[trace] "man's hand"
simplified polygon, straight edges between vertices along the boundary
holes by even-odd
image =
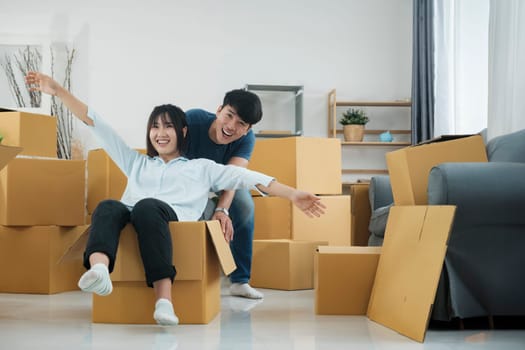
[[[230,217],[223,212],[218,211],[216,212],[215,212],[211,219],[212,220],[219,220],[224,236],[225,240],[229,243],[233,238],[233,233],[234,235],[232,222],[230,218]]]

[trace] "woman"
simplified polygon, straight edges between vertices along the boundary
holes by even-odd
[[[239,167],[221,165],[206,159],[189,160],[183,157],[187,126],[184,112],[176,106],[166,105],[155,107],[149,118],[147,126],[147,155],[143,155],[126,145],[123,141],[99,115],[48,76],[37,72],[29,72],[26,77],[26,83],[31,91],[38,91],[58,97],[76,117],[89,126],[101,145],[128,178],[127,186],[120,201],[106,200],[99,203],[92,216],[89,238],[84,255],[84,266],[89,270],[81,276],[78,284],[81,290],[104,296],[112,293],[112,284],[109,275],[114,267],[120,232],[127,223],[131,223],[136,231],[148,286],[153,287],[157,299],[153,316],[157,323],[163,325],[178,325],[178,319],[174,312],[171,300],[171,285],[177,272],[172,264],[172,244],[168,221],[197,221],[205,209],[209,191],[243,188],[254,188],[261,192],[289,199],[309,217],[321,216],[325,207],[315,195],[289,187],[266,175]]]

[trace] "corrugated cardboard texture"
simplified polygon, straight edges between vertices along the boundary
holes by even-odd
[[[16,112],[0,112],[0,130],[3,137],[2,143],[7,146],[18,146],[23,148],[22,155],[37,156],[57,158],[57,125],[56,118],[51,116],[21,112]]]
[[[51,294],[65,291],[78,290],[77,281],[85,270],[82,264],[81,257],[62,263],[58,263],[65,250],[86,230],[85,226],[71,227],[45,226],[12,227],[0,226],[0,292],[15,293],[26,293]]]
[[[370,319],[391,328],[404,335],[420,342],[424,340],[447,247],[447,243],[455,211],[455,206],[393,206],[390,211],[381,254],[367,314]]]
[[[278,181],[287,185],[317,194],[341,194],[341,147],[340,140],[331,138],[295,137],[288,137],[284,138],[258,139],[255,146],[249,165],[250,169],[275,177]]]
[[[314,279],[315,283],[315,313],[322,315],[365,315],[367,310],[381,250],[381,247],[343,247],[327,246],[320,247],[315,255]]]
[[[280,240],[255,240],[253,243],[253,249],[252,270],[250,283],[253,287],[287,290],[313,289],[313,262],[314,254],[317,248],[322,245],[327,245],[327,241],[302,241]]]
[[[0,171],[0,225],[30,226],[35,225],[55,225],[70,226],[83,225],[85,221],[85,161],[81,160],[43,159],[17,158],[10,161],[6,167]]]
[[[320,196],[322,202],[326,207],[325,214],[318,218],[310,218],[297,208],[288,200],[277,197],[254,197],[255,209],[255,218],[254,239],[288,239],[304,241],[326,241],[331,245],[350,245],[351,226],[350,207],[350,196],[342,196]]]
[[[428,176],[433,166],[446,162],[488,162],[485,148],[482,137],[478,135],[453,140],[413,146],[387,153],[386,157],[395,205],[425,205],[428,203],[427,196]]]

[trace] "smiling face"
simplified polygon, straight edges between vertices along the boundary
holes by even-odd
[[[239,139],[247,133],[250,129],[251,125],[241,119],[236,110],[231,105],[219,106],[216,114],[217,118],[212,124],[209,130],[209,137],[217,144],[228,144]]]
[[[153,147],[157,152],[160,158],[166,162],[181,156],[180,151],[178,148],[176,128],[167,115],[159,115],[153,122],[149,131],[149,139]],[[183,128],[183,133],[185,137],[187,128]]]

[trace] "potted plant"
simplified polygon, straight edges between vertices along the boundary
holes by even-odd
[[[364,134],[364,128],[369,119],[364,110],[356,108],[351,108],[343,113],[342,117],[339,122],[343,125],[344,141],[362,141]]]

